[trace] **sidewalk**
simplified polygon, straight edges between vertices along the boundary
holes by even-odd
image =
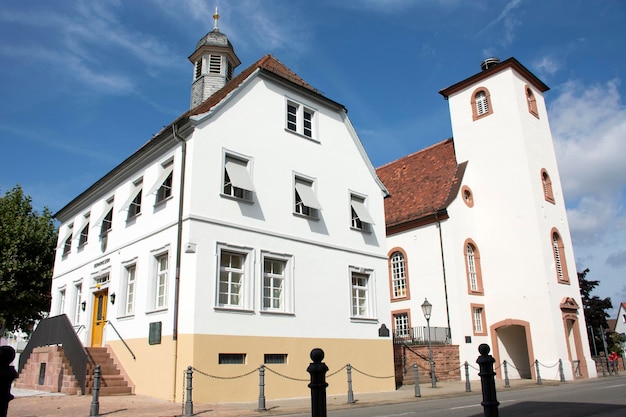
[[[437,398],[466,395],[481,395],[480,381],[471,381],[471,392],[467,392],[464,380],[454,382],[437,382],[437,388],[432,388],[430,383],[420,385],[421,397],[416,399],[414,385],[406,385],[395,391],[370,393],[354,393],[355,404],[348,404],[347,395],[331,396],[327,398],[327,410],[358,408],[369,405],[421,401]],[[69,396],[61,394],[17,389],[11,391],[16,398],[10,402],[8,417],[24,417],[89,416],[91,407],[92,396]],[[194,404],[194,415],[202,415],[220,417],[273,416],[302,413],[310,413],[310,397],[274,400],[265,399],[266,411],[258,411],[258,401],[239,403]],[[170,417],[183,415],[183,405],[140,395],[130,396],[108,396],[99,398],[99,412],[100,416],[123,417],[127,416],[140,417]],[[497,392],[514,389],[541,388],[534,380],[511,380],[511,388],[504,388],[504,381],[496,380]],[[543,380],[543,385],[556,385],[560,382]]]

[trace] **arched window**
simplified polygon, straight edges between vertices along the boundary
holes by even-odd
[[[390,286],[391,297],[392,301],[400,300],[409,298],[409,292],[408,273],[405,252],[398,248],[394,248],[390,253],[389,260]]]
[[[554,227],[551,233],[553,253],[554,258],[555,268],[558,283],[569,284],[569,278],[565,256],[564,251],[564,247],[562,239],[558,231]]]
[[[462,197],[465,204],[470,208],[474,206],[473,194],[471,190],[468,186],[464,185],[461,189]]]
[[[483,295],[484,292],[483,287],[480,260],[480,253],[474,241],[470,239],[467,239],[464,246],[464,251],[468,289],[468,294],[479,295]]]
[[[474,91],[472,95],[472,101],[471,101],[473,116],[473,121],[483,117],[493,113],[493,109],[492,104],[490,98],[490,94],[488,90],[484,87],[480,87]]]
[[[538,110],[536,100],[534,94],[528,85],[526,87],[526,96],[528,108],[528,111],[533,115],[538,118],[539,118]]]
[[[554,204],[555,202],[551,180],[549,175],[545,169],[541,169],[541,178],[543,191],[545,200]]]

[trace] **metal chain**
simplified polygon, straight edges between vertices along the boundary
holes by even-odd
[[[468,366],[473,369],[477,371],[480,371],[480,369],[472,365],[473,364],[468,363]]]
[[[383,376],[385,377],[379,376],[375,376],[361,371],[353,366],[352,365],[352,369],[361,374],[372,378],[380,379],[395,378],[395,375],[391,376]]]
[[[215,379],[228,380],[236,379],[245,377],[250,375],[258,371],[259,369],[260,368],[256,368],[247,373],[241,375],[229,377],[226,377],[211,375],[200,370],[194,367],[192,367],[193,370],[204,376]]]
[[[303,379],[292,377],[287,376],[276,371],[266,366],[265,369],[279,376],[290,380],[302,382],[307,382],[311,380],[309,379]]]
[[[346,368],[346,365],[343,366],[343,367],[336,371],[328,375],[327,374],[327,378],[331,377],[337,374],[342,371],[342,370]]]
[[[546,368],[552,368],[558,365],[559,364],[558,360],[554,365],[551,366],[548,366],[544,364],[539,361],[537,361],[540,365]]]

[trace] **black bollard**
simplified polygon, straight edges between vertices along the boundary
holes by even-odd
[[[415,397],[421,397],[419,382],[418,368],[417,363],[414,363],[413,367],[414,375],[414,381],[415,387],[414,385],[415,393]]]
[[[100,365],[96,365],[94,373],[93,391],[92,400],[90,408],[90,413],[89,417],[95,417],[99,416],[99,400],[100,378],[101,372]]]
[[[184,410],[184,416],[193,416],[192,388],[193,368],[189,365],[186,371],[186,398]]]
[[[486,344],[481,344],[478,349],[481,355],[476,359],[480,369],[479,374],[481,381],[481,385],[483,397],[483,401],[481,403],[484,409],[484,417],[499,417],[498,407],[499,403],[497,400],[495,382],[495,373],[493,367],[495,360],[489,353],[491,348]]]
[[[13,361],[15,357],[15,350],[10,346],[1,346],[0,349],[0,417],[6,417],[8,412],[8,404],[14,397],[11,393],[11,387],[12,383],[18,376],[18,375],[14,367],[10,365]]]
[[[310,375],[310,382],[308,385],[311,391],[311,405],[312,417],[327,417],[326,390],[328,383],[326,383],[325,378],[328,368],[322,360],[324,359],[324,353],[322,349],[316,348],[310,352],[310,357],[313,362],[308,366],[307,371]]]

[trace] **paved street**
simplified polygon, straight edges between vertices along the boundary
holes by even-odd
[[[541,386],[530,380],[512,380],[510,388],[503,388],[503,381],[496,382],[500,404],[500,415],[504,417],[529,416],[545,417],[566,416],[571,417],[596,416],[609,417],[626,416],[626,372],[619,376],[614,376],[585,381],[562,383],[546,380]],[[465,382],[438,382],[438,387],[433,389],[429,384],[421,384],[421,398],[414,398],[414,386],[405,386],[398,390],[384,393],[355,393],[355,404],[347,404],[347,395],[329,396],[327,403],[330,417],[401,417],[477,417],[483,415],[479,381],[472,381],[472,393],[465,392]],[[9,406],[9,417],[26,417],[89,416],[91,396],[69,396],[21,390],[12,390],[17,397]],[[194,404],[194,415],[222,417],[245,416],[282,416],[299,417],[310,416],[310,398],[281,400],[266,399],[266,411],[257,411],[258,402],[205,404]],[[100,397],[100,416],[123,417],[166,417],[182,415],[182,405],[138,395],[128,396]]]

